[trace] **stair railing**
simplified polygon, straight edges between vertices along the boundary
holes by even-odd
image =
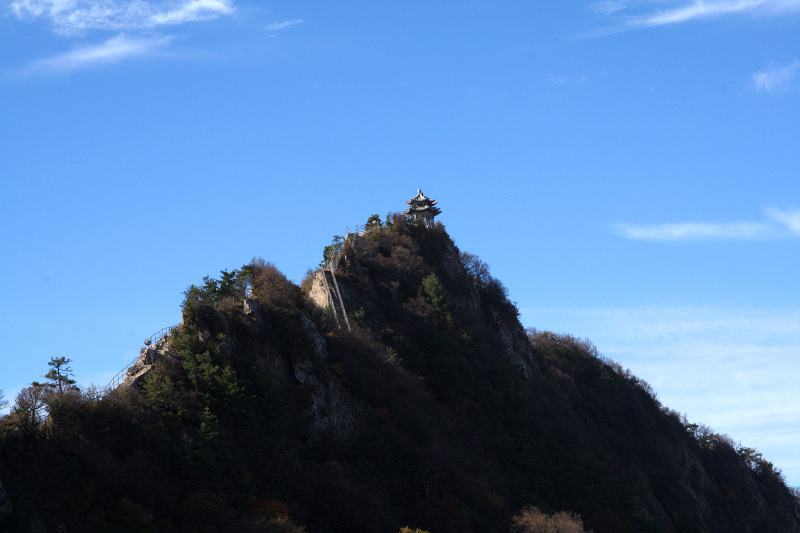
[[[339,243],[333,251],[327,264],[323,269],[323,278],[328,294],[332,312],[339,328],[342,329],[338,317],[336,309],[336,301],[337,298],[348,331],[352,330],[349,321],[335,274],[336,269],[343,253],[343,243]],[[330,272],[331,283],[328,283],[326,272]],[[335,292],[336,299],[333,297]]]
[[[127,371],[137,363],[141,356],[139,356],[126,366],[114,376],[111,379],[107,387],[108,390],[112,390],[118,387],[125,379],[127,375]],[[144,342],[145,346],[149,346],[152,344],[156,344],[169,334],[171,331],[180,326],[180,324],[163,328],[156,333],[147,338]],[[144,364],[152,364],[155,360],[157,355],[155,351],[149,351],[145,358]]]

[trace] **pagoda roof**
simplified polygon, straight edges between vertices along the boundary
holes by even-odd
[[[418,189],[417,196],[405,202],[412,207],[415,204],[426,204],[431,206],[437,204],[436,200],[427,197],[423,194],[421,190]]]
[[[429,213],[435,216],[441,213],[441,209],[430,204],[428,205],[411,205],[407,210],[402,213],[405,215],[409,215],[418,214]]]

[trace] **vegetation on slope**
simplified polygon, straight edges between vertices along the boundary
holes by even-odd
[[[776,469],[753,450],[737,448],[731,439],[687,422],[661,405],[648,385],[599,354],[589,341],[529,329],[525,335],[505,289],[479,258],[459,251],[441,225],[427,229],[392,215],[385,226],[374,216],[365,235],[347,240],[337,275],[354,328],[341,332],[329,313],[309,303],[313,271],[299,288],[263,259],[186,289],[183,325],[172,332],[169,351],[136,387],[122,387],[102,395],[90,391],[39,389],[47,415],[25,423],[23,410],[4,418],[0,444],[0,477],[15,506],[3,527],[10,531],[24,530],[38,520],[52,529],[62,523],[68,531],[398,531],[404,526],[432,532],[540,531],[561,519],[577,532],[584,526],[595,531],[799,531],[800,506]],[[508,348],[515,333],[523,337],[530,356],[528,377]]]

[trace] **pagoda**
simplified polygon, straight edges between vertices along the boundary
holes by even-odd
[[[430,228],[434,226],[434,217],[441,213],[441,209],[435,206],[437,202],[433,199],[425,197],[420,189],[417,196],[406,202],[410,207],[402,214],[414,219],[422,219],[426,227]]]

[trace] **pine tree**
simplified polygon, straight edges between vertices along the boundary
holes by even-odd
[[[52,382],[46,385],[58,389],[59,394],[62,394],[65,386],[70,387],[76,383],[75,379],[71,379],[74,374],[72,371],[71,367],[68,366],[71,360],[64,357],[54,358],[53,357],[48,364],[51,368],[44,377]]]
[[[425,298],[434,308],[439,314],[445,313],[447,308],[447,303],[443,292],[443,288],[440,281],[434,272],[423,279],[418,293]]]

